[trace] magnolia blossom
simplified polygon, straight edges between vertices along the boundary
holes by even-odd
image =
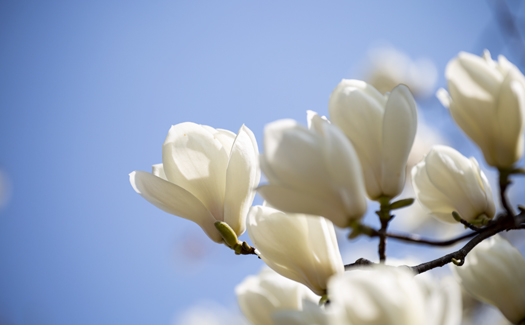
[[[331,95],[329,103],[330,120],[341,129],[351,141],[359,157],[363,170],[367,193],[371,199],[376,200],[383,196],[392,198],[400,194],[403,189],[405,178],[405,167],[415,137],[417,126],[417,117],[416,104],[408,88],[403,85],[396,86],[390,94],[383,95],[372,86],[362,81],[356,80],[342,80],[334,90]]]
[[[375,266],[361,269],[357,269],[331,278],[328,289],[330,297],[330,308],[336,312],[339,321],[332,324],[393,325],[419,325],[427,323],[425,294],[421,286],[415,281],[413,273],[407,269],[397,267]]]
[[[281,310],[273,313],[272,317],[274,325],[338,325],[337,320],[332,312],[318,305],[318,303],[307,300],[303,301],[303,310]]]
[[[348,227],[351,221],[362,217],[366,211],[366,199],[360,164],[354,149],[349,141],[339,129],[314,113],[309,112],[310,130],[291,120],[281,120],[271,123],[265,127],[264,138],[264,154],[260,157],[261,168],[268,179],[269,183],[258,188],[258,192],[273,206],[283,211],[295,213],[302,213],[326,217],[339,227]]]
[[[270,269],[265,267],[257,276],[250,276],[243,280],[235,289],[239,305],[244,315],[255,325],[273,325],[272,316],[275,312],[282,310],[292,311],[293,310],[302,310],[304,303],[312,303],[317,304],[320,298],[305,286],[295,281],[290,280],[282,276]]]
[[[492,218],[495,213],[495,207],[490,186],[487,179],[474,158],[468,159],[452,148],[445,146],[434,146],[424,159],[412,169],[412,178],[417,198],[423,207],[427,209],[437,218],[446,222],[456,222],[451,213],[457,211],[464,220],[471,221],[481,218]]]
[[[313,216],[288,214],[268,206],[255,206],[250,209],[247,222],[249,236],[254,245],[260,252],[260,256],[268,266],[278,273],[292,280],[302,283],[308,287],[315,293],[319,295],[325,295],[328,279],[335,274],[344,272],[344,267],[339,250],[333,225],[328,219]]]
[[[195,222],[199,225],[212,240],[219,243],[223,242],[223,238],[214,225],[216,221],[223,221],[229,225],[238,236],[245,231],[245,218],[255,194],[253,190],[259,182],[260,172],[257,167],[258,148],[254,135],[244,124],[236,135],[229,131],[186,122],[171,127],[163,146],[163,164],[153,165],[153,173],[135,171],[130,174],[130,181],[135,191],[157,207],[167,212]]]
[[[510,322],[517,324],[521,324],[525,319],[525,260],[522,254],[504,238],[498,235],[496,235],[478,244],[467,256],[463,266],[459,267],[454,266],[453,269],[460,283],[467,291],[480,300],[496,306]]]
[[[462,297],[461,288],[456,280],[451,275],[442,279],[438,279],[430,272],[426,272],[415,277],[422,290],[425,297],[425,324],[430,325],[457,325],[461,323],[462,317]]]
[[[523,135],[525,127],[525,79],[522,73],[504,57],[500,55],[497,62],[491,59],[490,54],[486,49],[482,57],[463,52],[448,63],[445,74],[448,81],[449,95],[444,89],[440,89],[437,95],[444,106],[448,107],[455,121],[461,128],[481,149],[488,164],[501,168],[507,168],[513,165],[522,156],[524,143]]]

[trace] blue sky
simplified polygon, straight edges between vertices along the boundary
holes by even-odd
[[[443,74],[447,62],[461,50],[480,54],[484,48],[516,60],[504,43],[487,2],[470,0],[415,1],[269,1],[1,1],[0,8],[0,166],[9,176],[13,190],[10,202],[0,212],[0,324],[169,324],[174,316],[206,298],[228,306],[235,305],[234,286],[261,268],[262,262],[251,256],[238,257],[224,247],[212,243],[195,224],[160,211],[136,194],[129,184],[128,175],[133,170],[150,170],[152,164],[161,162],[161,147],[170,125],[188,121],[236,131],[244,122],[255,134],[261,148],[264,125],[282,117],[304,121],[308,109],[327,115],[328,96],[342,78],[355,78],[370,47],[386,42],[414,58],[427,57],[434,61],[439,71],[438,86],[446,86]],[[434,96],[420,103],[420,112],[459,143],[466,140]],[[479,155],[473,144],[460,144],[467,155]],[[521,15],[517,0],[508,2]]]

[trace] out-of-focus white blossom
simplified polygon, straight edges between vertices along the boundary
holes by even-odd
[[[274,325],[337,325],[337,319],[334,319],[334,315],[328,310],[320,306],[316,303],[308,300],[303,301],[303,310],[283,310],[275,312],[272,316],[273,322]]]
[[[525,78],[519,70],[503,56],[499,56],[497,62],[492,59],[489,53],[486,49],[482,58],[469,53],[460,52],[458,56],[448,63],[445,74],[448,81],[449,94],[443,89],[438,90],[437,95],[444,106],[448,107],[455,121],[461,128],[481,149],[488,164],[500,168],[507,168],[512,166],[523,154],[525,122]]]
[[[467,291],[480,300],[493,305],[500,309],[504,316],[513,323],[518,324],[525,320],[525,260],[522,254],[504,238],[499,235],[495,235],[477,245],[466,257],[463,265],[452,267],[460,283]]]
[[[453,211],[457,211],[464,220],[471,221],[481,218],[493,218],[495,211],[495,207],[490,186],[486,177],[479,167],[477,161],[473,158],[468,159],[452,148],[445,146],[435,146],[425,157],[421,162],[412,169],[412,179],[417,198],[423,207],[427,209],[437,218],[446,222],[456,222],[452,215]]]
[[[288,214],[267,206],[255,206],[250,209],[247,222],[248,234],[253,244],[260,252],[260,256],[268,266],[280,274],[295,281],[302,283],[308,287],[315,293],[319,295],[325,295],[328,279],[335,274],[344,273],[344,267],[337,243],[335,232],[332,222],[326,218],[296,214]]]
[[[329,308],[334,310],[337,315],[338,321],[332,324],[393,325],[419,325],[427,323],[425,294],[419,283],[415,281],[413,273],[407,269],[381,266],[376,266],[353,270],[331,278],[328,289],[330,301]]]
[[[339,127],[351,141],[359,157],[363,171],[367,193],[370,199],[376,200],[383,196],[393,198],[402,192],[405,181],[405,169],[408,157],[416,134],[417,124],[417,115],[416,104],[408,88],[404,85],[400,85],[394,88],[391,93],[383,95],[372,86],[362,81],[356,80],[342,80],[331,94],[329,105],[330,118],[333,124]]]
[[[254,188],[259,184],[260,172],[257,167],[258,149],[254,135],[244,124],[236,135],[229,131],[186,122],[171,127],[163,146],[163,164],[153,165],[153,173],[135,171],[130,174],[130,181],[135,191],[157,207],[167,212],[195,222],[199,225],[212,240],[219,243],[223,242],[223,238],[214,225],[216,221],[222,221],[228,224],[238,236],[245,231],[246,215],[255,195]]]
[[[274,313],[282,310],[291,311],[303,310],[303,304],[311,303],[317,304],[320,298],[305,286],[295,281],[290,280],[280,275],[268,268],[264,268],[257,276],[250,276],[243,280],[235,289],[238,302],[243,313],[254,325],[269,325],[273,324],[272,317]]]
[[[374,49],[369,52],[368,59],[365,65],[364,78],[365,80],[383,94],[390,91],[399,84],[404,84],[408,86],[415,97],[426,97],[432,94],[437,78],[437,70],[433,62],[429,59],[422,58],[413,61],[404,53],[392,47],[382,47]]]
[[[462,320],[462,297],[461,288],[456,280],[451,275],[442,279],[437,279],[431,272],[427,272],[414,277],[421,287],[425,296],[426,305],[425,308],[425,324],[430,325],[459,325]]]
[[[226,306],[211,300],[203,300],[205,301],[200,301],[186,309],[182,311],[179,310],[173,317],[171,325],[251,325],[242,315],[238,310],[235,305],[231,306]]]
[[[271,205],[280,210],[292,213],[302,213],[322,216],[329,219],[336,225],[340,227],[348,227],[352,220],[360,219],[366,211],[366,197],[360,163],[352,145],[339,129],[314,113],[309,112],[309,130],[293,120],[280,120],[269,124],[265,127],[264,138],[264,154],[260,157],[261,168],[270,183],[259,187],[258,191]]]

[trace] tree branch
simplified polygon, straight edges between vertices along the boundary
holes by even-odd
[[[433,246],[441,246],[439,247],[449,246],[453,245],[461,241],[472,237],[478,234],[478,232],[472,232],[457,237],[452,239],[442,241],[430,239],[424,239],[419,236],[415,235],[405,235],[389,233],[386,234],[387,237],[403,241]]]
[[[463,265],[466,256],[474,247],[482,241],[500,232],[505,231],[522,228],[522,223],[525,222],[525,213],[522,213],[514,218],[509,218],[503,215],[501,222],[494,223],[493,226],[484,228],[477,236],[470,240],[464,247],[459,250],[429,262],[423,263],[419,265],[411,267],[415,272],[419,274],[437,267],[441,267],[451,262],[455,262],[459,266]]]
[[[446,241],[431,241],[400,235],[388,234],[389,237],[406,241],[432,245],[437,246],[445,246],[450,245],[462,240],[475,236],[465,245],[459,250],[439,258],[410,268],[418,274],[422,273],[437,267],[441,267],[451,262],[455,262],[459,266],[463,265],[466,256],[475,246],[484,240],[500,232],[519,229],[525,229],[525,211],[522,211],[520,214],[512,218],[508,218],[506,215],[502,215],[491,223],[486,227],[480,229],[479,232],[474,232]],[[345,270],[350,270],[353,268],[361,266],[369,266],[377,264],[361,257],[353,263],[345,265]],[[364,226],[368,232],[368,235],[372,237],[378,236],[378,231],[370,227]]]

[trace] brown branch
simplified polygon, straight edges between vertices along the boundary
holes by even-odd
[[[506,193],[508,186],[512,183],[509,178],[510,175],[512,171],[510,170],[499,169],[499,173],[500,201],[508,216],[514,216],[514,213],[509,203],[507,198]]]
[[[376,264],[368,260],[363,258],[359,258],[353,263],[345,265],[345,271],[356,267],[363,266],[368,266]]]
[[[472,239],[462,248],[454,252],[437,259],[411,267],[415,272],[419,274],[437,267],[441,267],[451,262],[455,262],[459,266],[463,265],[466,256],[474,247],[482,241],[500,232],[505,231],[522,228],[522,223],[525,222],[525,213],[523,213],[513,218],[509,218],[505,216],[501,218],[500,222],[494,223],[493,226],[485,228]]]
[[[415,243],[433,246],[440,246],[440,247],[453,245],[461,241],[472,237],[478,234],[478,232],[471,232],[473,233],[468,233],[457,237],[452,239],[442,241],[430,239],[425,239],[420,237],[416,235],[404,235],[389,233],[386,234],[387,237],[407,242]]]
[[[505,215],[500,215],[500,217],[490,223],[487,227],[481,228],[479,232],[475,232],[463,235],[454,239],[446,241],[429,241],[401,235],[388,234],[389,237],[406,241],[439,246],[445,246],[453,244],[461,240],[476,236],[460,249],[452,253],[446,255],[442,257],[410,268],[418,274],[425,272],[434,268],[441,267],[451,262],[455,262],[459,266],[463,265],[466,256],[475,246],[484,240],[500,232],[505,231],[521,229],[525,229],[525,211],[521,211],[523,212],[513,218],[509,218]],[[353,263],[345,265],[345,270],[350,270],[356,267],[363,266],[369,266],[377,264],[361,257]],[[369,227],[364,226],[368,232],[368,235],[372,237],[378,236],[377,231]]]

